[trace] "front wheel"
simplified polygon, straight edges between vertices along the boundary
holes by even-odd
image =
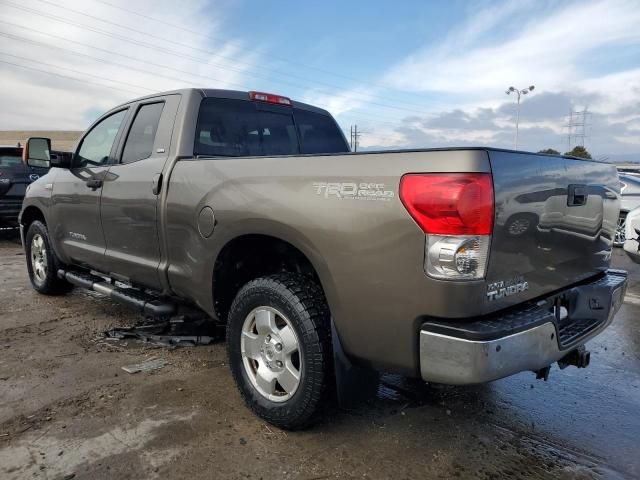
[[[25,239],[25,247],[27,259],[27,267],[31,284],[36,291],[43,294],[52,295],[58,295],[70,291],[73,287],[70,283],[57,277],[57,271],[60,265],[55,253],[52,249],[47,228],[45,224],[39,221],[34,221],[29,225]]]
[[[229,361],[234,379],[246,403],[258,416],[279,427],[287,429],[300,429],[308,426],[316,420],[334,385],[329,313],[322,290],[310,278],[297,274],[279,274],[253,280],[240,289],[230,309],[227,331],[227,338]]]

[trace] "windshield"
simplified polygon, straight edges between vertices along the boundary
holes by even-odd
[[[3,147],[0,151],[0,167],[13,167],[18,166],[22,164],[22,153],[21,149],[15,148],[8,149]]]
[[[217,156],[258,156],[348,152],[349,149],[337,125],[330,116],[291,107],[266,104],[242,100],[207,98],[202,101],[199,114],[194,147],[194,155]]]

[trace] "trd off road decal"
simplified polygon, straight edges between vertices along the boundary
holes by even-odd
[[[390,201],[395,195],[394,191],[385,189],[385,184],[381,183],[373,183],[363,182],[359,183],[351,182],[314,182],[313,187],[317,195],[321,195],[325,198],[351,199],[356,200],[367,200]]]

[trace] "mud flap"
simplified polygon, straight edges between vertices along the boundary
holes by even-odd
[[[339,406],[345,409],[352,409],[366,401],[372,399],[376,394],[378,389],[380,378],[380,374],[375,370],[354,365],[347,356],[343,350],[335,324],[332,319],[331,328],[332,342],[337,395]]]

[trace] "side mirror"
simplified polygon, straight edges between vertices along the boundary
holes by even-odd
[[[72,161],[73,157],[73,153],[69,152],[61,152],[57,151],[51,153],[50,164],[51,167],[55,167],[68,169],[71,168]]]
[[[50,164],[50,159],[51,141],[49,138],[31,137],[27,141],[23,151],[23,158],[29,166],[43,168],[49,168]]]

